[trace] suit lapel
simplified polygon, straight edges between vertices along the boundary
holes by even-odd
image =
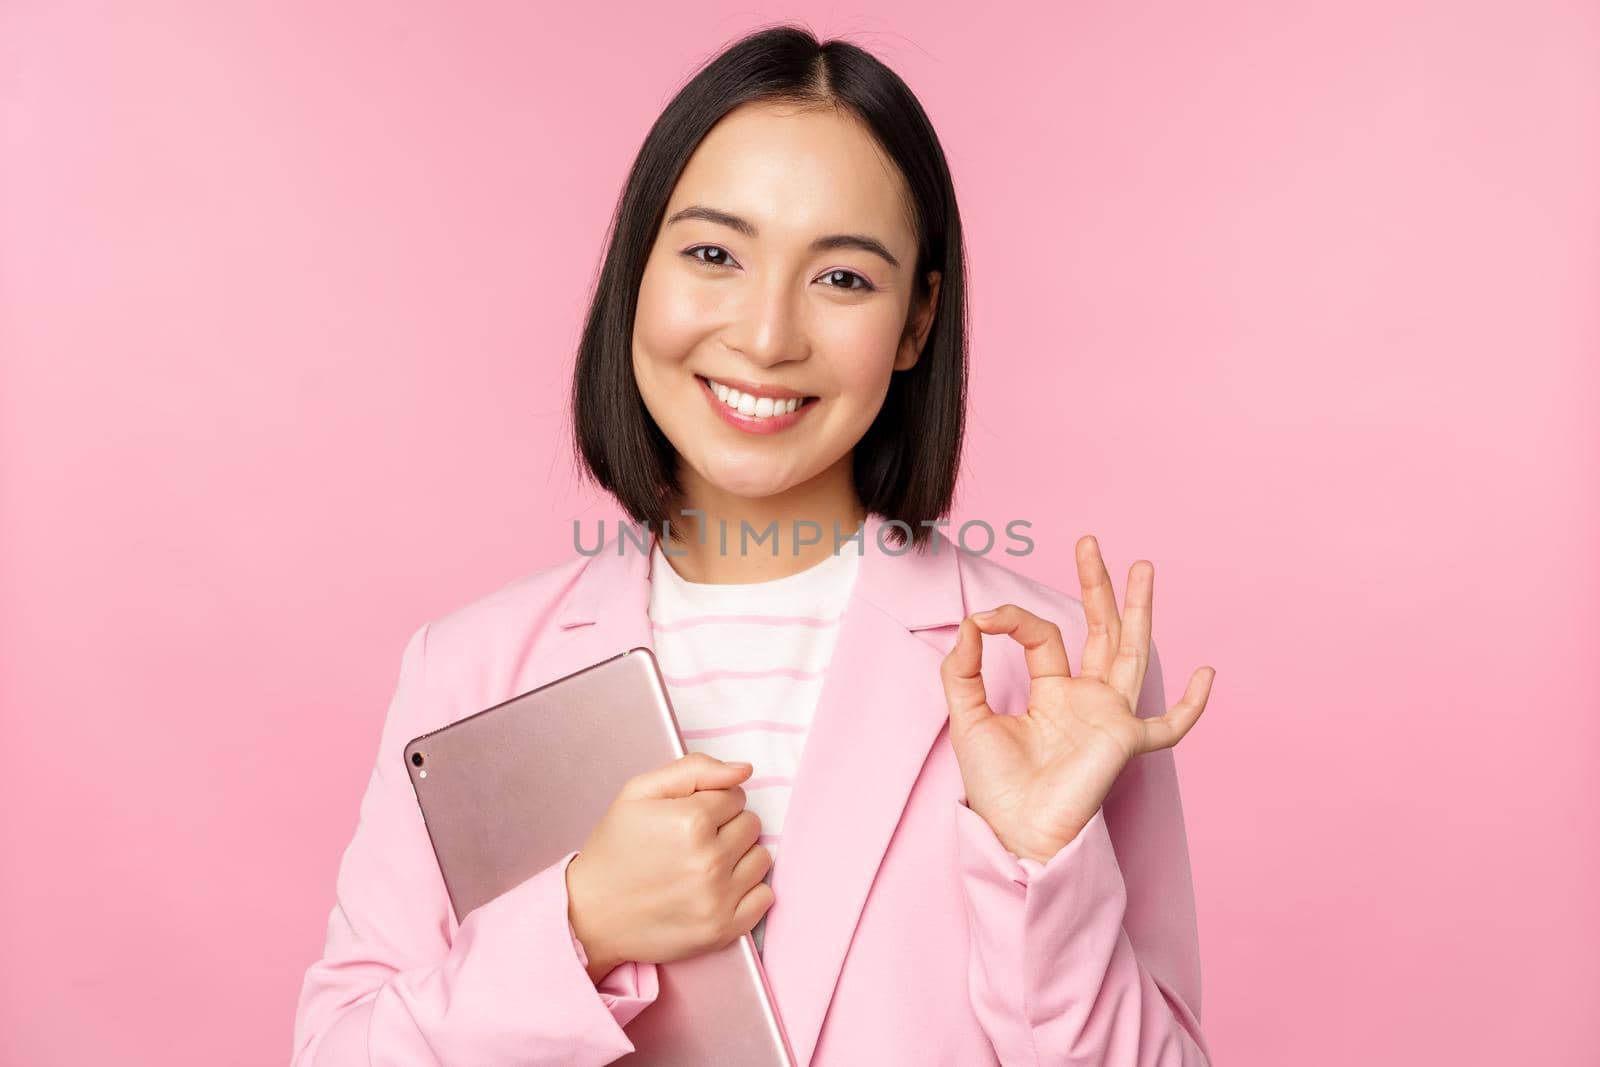
[[[634,647],[653,647],[648,612],[649,584],[649,547],[640,548],[636,532],[624,536],[618,533],[605,542],[595,555],[585,557],[571,593],[557,615],[558,630],[552,647],[537,652],[518,674],[517,692],[524,692]]]
[[[878,546],[882,519],[869,515],[863,530],[863,553],[808,735],[785,817],[780,855],[771,878],[776,902],[767,914],[762,960],[792,1046],[802,1066],[809,1063],[861,911],[908,798],[931,749],[945,727],[948,713],[939,676],[940,660],[953,637],[924,640],[916,631],[955,626],[965,613],[955,546],[936,530],[926,547],[894,556]],[[654,647],[648,617],[649,551],[614,537],[585,564],[559,620],[567,640],[533,662],[523,680],[527,689],[634,646]]]
[[[949,715],[938,673],[942,652],[916,635],[915,630],[958,623],[963,614],[955,547],[936,532],[938,555],[929,549],[896,557],[878,548],[876,517],[866,523],[864,552],[823,685],[785,817],[780,855],[773,869],[774,904],[767,917],[762,958],[798,1062],[809,1063],[861,911],[912,788]]]

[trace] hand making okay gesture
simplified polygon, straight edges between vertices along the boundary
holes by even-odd
[[[1119,616],[1115,595],[1095,538],[1085,535],[1075,547],[1087,623],[1087,636],[1078,676],[1072,676],[1059,626],[1011,603],[963,619],[955,646],[942,662],[941,675],[950,711],[950,738],[967,793],[967,805],[987,821],[1002,844],[1016,855],[1043,863],[1074,838],[1098,810],[1124,766],[1138,754],[1174,746],[1196,722],[1206,705],[1216,671],[1207,666],[1194,671],[1181,701],[1161,716],[1143,719],[1135,715],[1149,657],[1154,566],[1142,559],[1129,568],[1125,617]],[[981,673],[981,633],[1009,634],[1024,647],[1031,687],[1025,714],[998,714],[988,706]]]

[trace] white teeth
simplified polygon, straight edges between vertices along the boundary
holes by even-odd
[[[710,379],[706,379],[715,395],[724,403],[747,417],[764,418],[791,413],[801,405],[801,398],[796,397],[783,400],[778,400],[768,397],[757,398]]]

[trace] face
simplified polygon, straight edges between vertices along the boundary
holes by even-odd
[[[697,146],[671,196],[641,281],[632,343],[633,367],[646,407],[676,450],[688,507],[722,495],[748,499],[815,492],[821,480],[849,479],[851,453],[882,406],[893,375],[914,366],[932,322],[940,278],[937,271],[927,275],[932,297],[913,298],[917,246],[904,180],[862,124],[832,109],[804,110],[792,105],[750,104],[727,114]]]

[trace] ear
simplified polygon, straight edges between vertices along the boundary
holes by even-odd
[[[914,310],[896,355],[894,370],[908,370],[917,363],[931,328],[937,310],[942,280],[941,272],[935,271],[927,274],[929,294]]]

